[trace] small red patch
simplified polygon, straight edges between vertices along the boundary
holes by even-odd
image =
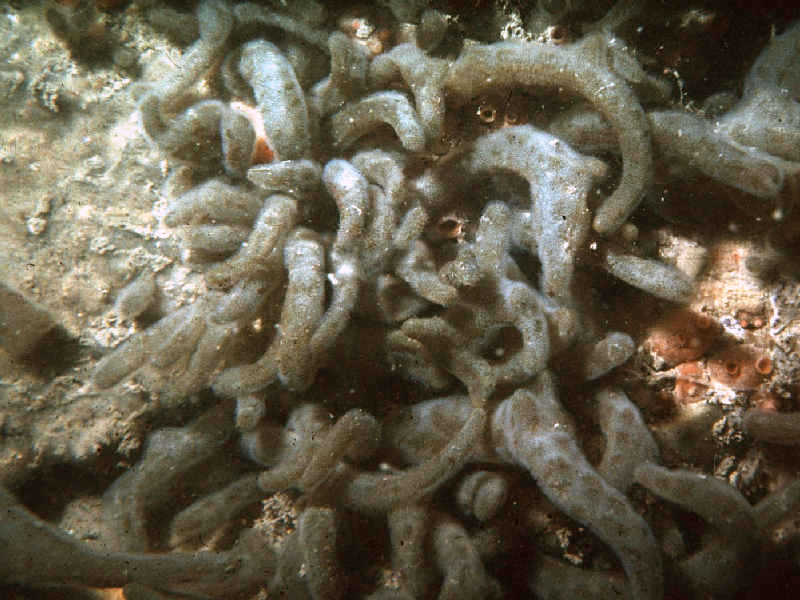
[[[256,140],[253,151],[252,158],[252,164],[263,164],[272,162],[275,158],[274,152],[265,139],[261,137]]]

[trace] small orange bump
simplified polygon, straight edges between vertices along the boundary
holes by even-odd
[[[769,357],[765,355],[758,358],[754,364],[756,371],[762,375],[766,376],[772,373],[773,367],[772,361]]]
[[[676,374],[683,378],[689,379],[702,377],[704,373],[704,367],[701,361],[693,361],[679,364],[675,368]]]
[[[497,115],[497,109],[489,103],[483,103],[478,106],[476,113],[479,118],[483,123],[490,124],[494,123],[496,119]]]
[[[765,322],[762,317],[745,311],[739,311],[736,316],[741,327],[747,329],[758,329],[764,326]]]
[[[251,163],[255,165],[269,163],[275,159],[275,154],[264,137],[257,138],[252,152]]]
[[[673,390],[673,396],[676,402],[682,404],[691,404],[700,401],[707,389],[707,387],[687,379],[676,379]]]
[[[741,373],[741,368],[739,364],[734,361],[727,361],[724,366],[726,373],[731,377],[738,377]]]
[[[644,347],[658,357],[668,365],[672,366],[701,357],[711,346],[720,330],[712,318],[685,309],[681,309],[672,312],[665,316],[660,322],[650,329],[644,343]]]
[[[251,156],[251,164],[263,164],[271,162],[276,159],[275,152],[269,141],[263,120],[263,115],[255,108],[241,102],[236,101],[231,103],[231,108],[248,119],[255,135],[255,139]]]
[[[735,390],[751,390],[757,388],[772,371],[772,361],[752,346],[740,345],[727,348],[709,360],[707,364],[710,377],[717,383]]]

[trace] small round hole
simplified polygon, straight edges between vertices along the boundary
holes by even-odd
[[[771,359],[767,356],[762,356],[756,360],[754,367],[757,372],[762,375],[769,375],[773,369],[773,365]]]
[[[496,119],[497,114],[497,110],[493,106],[486,104],[481,104],[478,108],[476,113],[481,121],[488,124],[494,123]]]
[[[436,227],[439,235],[440,236],[445,239],[454,239],[459,237],[462,232],[463,222],[453,217],[444,217],[438,222]]]
[[[566,39],[566,30],[562,27],[557,26],[552,28],[551,35],[552,39],[557,42]]]
[[[724,366],[727,374],[732,377],[736,377],[740,374],[741,370],[740,366],[737,362],[731,361],[727,361]]]
[[[481,354],[483,358],[487,359],[490,364],[500,364],[506,362],[522,349],[524,345],[524,341],[520,332],[516,327],[508,325],[500,328],[491,335]]]

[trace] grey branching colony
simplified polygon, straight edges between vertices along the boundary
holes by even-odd
[[[524,568],[525,585],[540,598],[661,598],[665,576],[700,598],[730,595],[754,570],[766,532],[800,501],[797,483],[752,507],[735,489],[710,476],[661,466],[658,448],[636,407],[620,389],[598,383],[595,420],[606,440],[599,462],[590,463],[581,448],[577,426],[560,402],[553,366],[567,356],[585,382],[599,379],[631,357],[635,342],[625,333],[604,330],[602,314],[579,290],[598,269],[669,303],[687,302],[693,284],[680,270],[626,246],[627,219],[653,180],[654,155],[768,201],[800,170],[800,107],[798,103],[800,25],[775,37],[750,70],[741,100],[716,119],[669,107],[670,86],[643,70],[632,51],[614,37],[614,29],[635,15],[634,3],[622,2],[574,42],[551,38],[483,44],[468,40],[455,50],[442,43],[452,25],[442,13],[394,3],[384,17],[397,28],[397,45],[389,49],[368,13],[343,13],[333,34],[324,8],[310,0],[275,6],[202,0],[194,16],[153,8],[151,18],[199,32],[173,74],[139,92],[146,135],[181,163],[170,181],[173,198],[165,223],[182,231],[191,261],[204,271],[208,293],[130,339],[99,362],[93,381],[105,389],[135,376],[165,403],[210,388],[220,402],[188,426],[153,432],[138,463],[107,490],[102,507],[116,553],[95,553],[38,522],[7,497],[9,535],[30,536],[30,549],[0,569],[6,580],[123,586],[130,598],[182,593],[202,597],[228,597],[266,587],[280,598],[501,598],[510,591],[491,566],[533,533],[514,525],[514,506],[537,487],[546,501],[590,531],[616,557],[581,568],[538,552]],[[173,516],[165,544],[185,548],[234,523],[246,508],[278,491],[294,490],[299,512],[295,528],[278,547],[268,545],[257,526],[237,532],[236,543],[219,552],[153,554],[151,514],[169,504],[177,480],[229,447],[234,439],[245,457],[264,468],[219,485]],[[382,374],[406,378],[435,397],[417,403],[400,398],[390,411],[357,393],[332,409],[318,380],[320,371],[339,372],[345,384]],[[366,520],[387,532],[392,578],[367,583],[347,566],[347,540]],[[634,484],[703,521],[702,535],[690,543],[678,520],[649,523],[628,496]],[[570,103],[567,111],[542,108],[534,127],[512,102],[533,93]],[[145,279],[120,300],[135,315],[154,285]],[[60,555],[44,573],[26,570],[42,543]],[[619,178],[611,185],[614,166],[589,154],[619,155]],[[370,552],[349,541],[353,552],[368,564]],[[454,131],[452,122],[466,115],[476,122]],[[200,99],[196,84],[205,78],[208,91]]]

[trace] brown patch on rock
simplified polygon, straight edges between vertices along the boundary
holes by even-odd
[[[686,309],[680,309],[670,313],[653,327],[649,329],[647,337],[644,342],[645,349],[649,351],[666,366],[670,367],[699,358],[710,348],[720,331],[719,325],[709,316]]]
[[[740,345],[724,350],[709,360],[707,365],[709,375],[714,382],[728,387],[735,390],[749,390],[756,389],[772,371],[772,363],[770,358],[752,346]]]

